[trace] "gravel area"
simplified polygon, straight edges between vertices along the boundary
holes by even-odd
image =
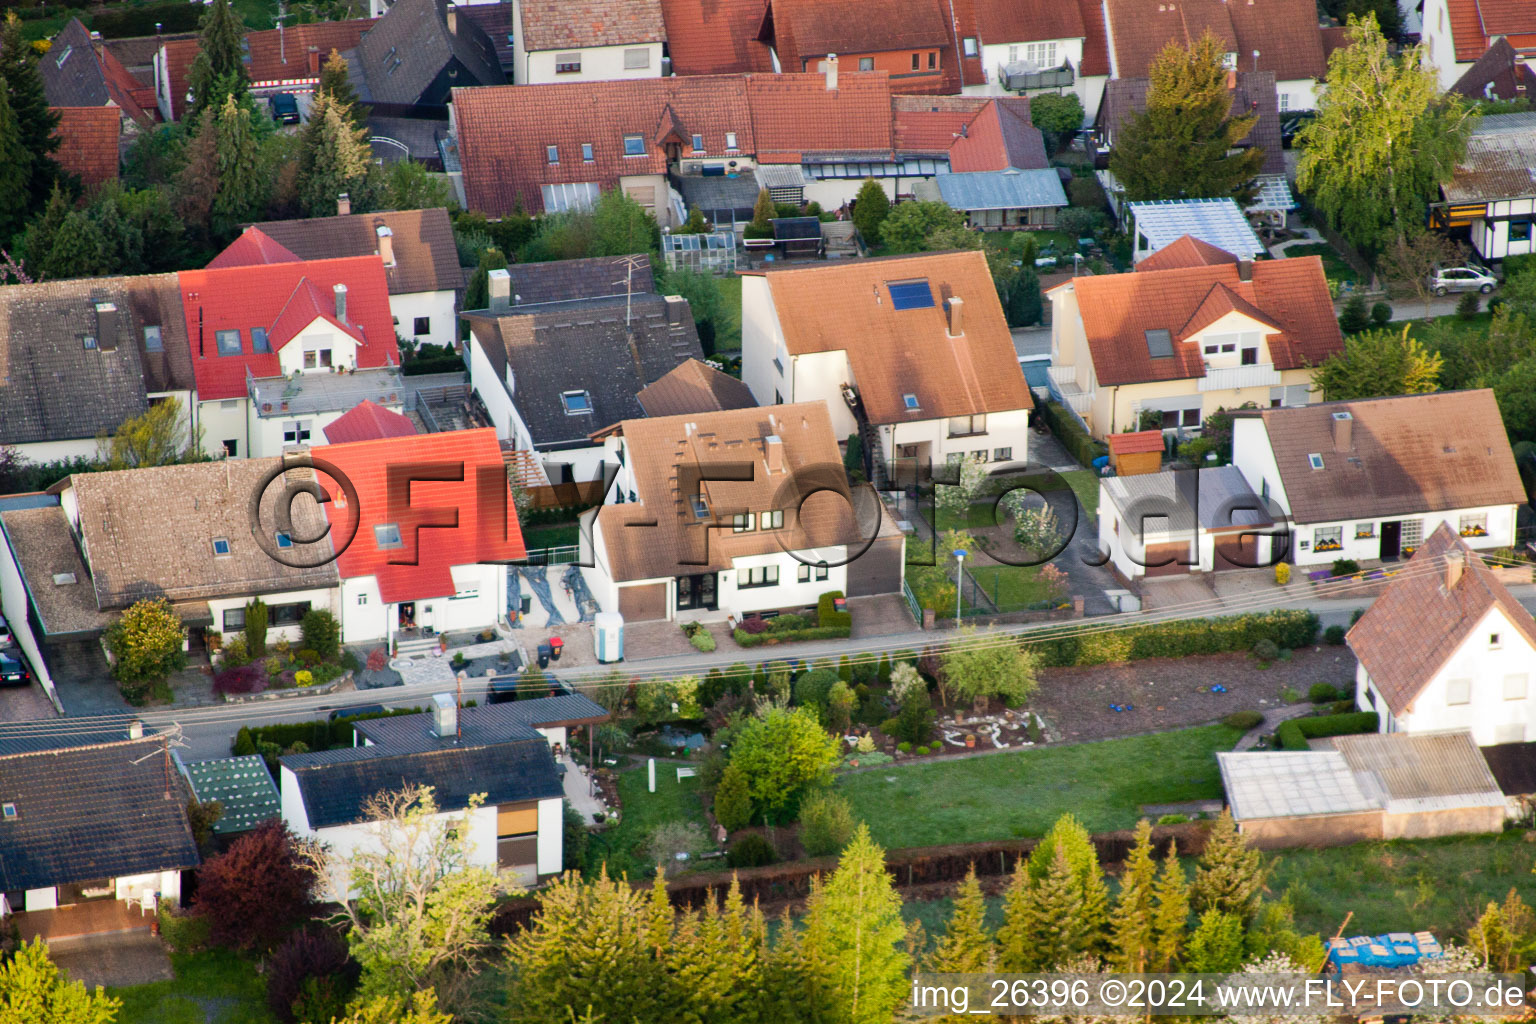
[[[1104,666],[1041,670],[1039,689],[1027,706],[1046,719],[1053,739],[1076,742],[1161,731],[1214,721],[1238,710],[1262,710],[1279,706],[1281,689],[1288,686],[1304,694],[1314,683],[1325,682],[1352,688],[1357,661],[1347,647],[1325,646],[1294,651],[1289,661],[1277,661],[1262,669],[1252,656],[1239,653],[1171,659],[1149,659]],[[1109,705],[1132,705],[1130,710],[1114,712]],[[1213,684],[1227,688],[1225,693],[1211,693]]]

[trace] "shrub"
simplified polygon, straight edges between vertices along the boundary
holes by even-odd
[[[717,823],[729,833],[750,824],[752,806],[747,778],[738,767],[726,765],[714,795],[714,813]]]
[[[840,626],[851,627],[852,615],[850,611],[835,612],[835,601],[844,597],[843,591],[832,591],[823,594],[818,598],[817,617],[817,625],[823,627]]]
[[[726,859],[727,865],[732,868],[743,868],[764,866],[775,863],[779,858],[773,847],[762,835],[754,833],[743,837],[730,847]]]
[[[1375,712],[1352,712],[1343,714],[1293,719],[1282,723],[1276,731],[1277,743],[1282,750],[1303,751],[1310,749],[1307,739],[1375,732],[1379,727],[1379,715]]]
[[[266,656],[266,637],[268,625],[268,606],[259,598],[255,598],[245,606],[245,619],[244,634],[248,650],[253,660]]]
[[[389,654],[385,647],[378,647],[368,651],[366,665],[369,671],[376,672],[382,671],[387,667]]]
[[[1070,413],[1056,402],[1047,401],[1036,404],[1037,413],[1056,438],[1082,466],[1090,466],[1094,458],[1107,453],[1107,447],[1100,442],[1096,442]]]
[[[673,821],[662,824],[652,831],[646,843],[646,852],[651,864],[669,864],[679,859],[678,854],[687,854],[690,860],[708,849],[709,843],[701,826],[692,822]]]
[[[1356,293],[1346,300],[1339,318],[1340,329],[1345,333],[1357,333],[1366,329],[1370,326],[1369,306],[1363,295]]]
[[[1246,731],[1256,727],[1261,724],[1264,718],[1263,713],[1252,710],[1245,710],[1232,713],[1222,719],[1222,724],[1230,728]]]
[[[211,924],[207,917],[199,913],[174,909],[169,903],[160,903],[158,910],[161,939],[176,953],[190,953],[206,948],[208,944]]]
[[[845,734],[852,724],[852,715],[856,702],[856,697],[846,681],[839,679],[828,692],[826,723],[834,733]]]
[[[259,693],[266,689],[270,678],[262,665],[254,664],[247,664],[224,670],[214,676],[213,688],[215,693],[224,694],[244,694]]]
[[[828,791],[813,793],[802,801],[800,809],[800,842],[810,856],[820,856],[839,853],[852,837],[856,825],[849,802],[843,797]]]
[[[914,744],[920,744],[926,742],[932,730],[934,717],[927,689],[915,689],[908,692],[902,702],[896,718],[896,729],[894,735],[899,739],[904,739]]]
[[[1330,572],[1333,577],[1352,576],[1360,572],[1360,566],[1355,560],[1344,558],[1334,560]]]
[[[1332,684],[1320,682],[1309,687],[1308,698],[1311,703],[1316,704],[1330,703],[1339,699],[1340,695],[1339,689]]]
[[[889,680],[891,691],[891,696],[898,702],[902,701],[910,690],[917,688],[926,689],[927,685],[919,673],[915,664],[906,660],[897,664],[889,673]]]
[[[1367,609],[1363,608],[1357,608],[1352,611],[1350,625],[1352,626],[1358,622],[1364,615]]]
[[[689,639],[691,645],[697,650],[703,653],[710,653],[716,650],[717,643],[713,636],[705,629],[699,629]]]
[[[1356,705],[1353,697],[1348,697],[1332,702],[1329,706],[1329,712],[1334,715],[1352,713],[1356,710]]]
[[[307,911],[314,872],[301,856],[294,836],[283,821],[272,818],[235,840],[226,852],[205,862],[197,871],[196,909],[210,918],[212,942],[244,950],[267,950],[280,940]]]
[[[1189,815],[1177,813],[1162,815],[1156,822],[1158,826],[1181,824],[1190,821]]]
[[[834,670],[822,668],[816,668],[801,674],[794,683],[793,690],[795,704],[816,709],[819,715],[826,711],[831,689],[839,680]]]
[[[895,717],[890,717],[879,723],[878,728],[880,732],[889,737],[894,738],[898,736],[900,725],[899,719]]]
[[[296,672],[294,678],[294,683],[300,687],[307,687],[313,685],[315,681],[314,673],[307,669],[301,669]]]
[[[1455,312],[1459,320],[1470,321],[1478,315],[1480,303],[1479,296],[1476,292],[1467,292],[1462,295],[1457,304]]]
[[[735,631],[738,636],[744,633],[750,636],[757,636],[765,632],[768,626],[768,621],[758,616],[751,616],[744,619]]]
[[[249,657],[243,633],[235,633],[226,638],[221,646],[221,665],[225,668],[232,668],[245,664],[249,661]]]
[[[1088,666],[1156,657],[1177,657],[1251,650],[1260,639],[1270,640],[1276,647],[1297,648],[1312,645],[1320,628],[1316,614],[1304,610],[1284,609],[1207,619],[1182,620],[1096,633],[1072,632],[1029,645],[1041,655],[1040,667]]]
[[[304,647],[315,652],[320,660],[329,661],[335,660],[338,655],[340,640],[340,626],[335,616],[325,609],[312,609],[304,614],[301,625]]]
[[[1383,301],[1378,301],[1371,306],[1370,317],[1373,325],[1379,328],[1384,327],[1390,322],[1393,310],[1389,304]]]
[[[1271,662],[1279,658],[1279,649],[1274,642],[1266,638],[1255,642],[1251,653],[1261,662]]]
[[[141,704],[152,688],[187,665],[183,646],[186,640],[186,630],[168,601],[161,599],[139,601],[125,610],[106,630],[103,641],[113,656],[112,673],[124,698],[132,704]]]
[[[1346,628],[1340,625],[1335,624],[1326,628],[1324,632],[1324,639],[1326,644],[1335,646],[1344,645],[1346,638]]]
[[[1277,562],[1274,566],[1274,575],[1275,581],[1278,586],[1286,586],[1290,582],[1291,574],[1291,569],[1289,564],[1284,562]]]
[[[268,1005],[276,1016],[284,1022],[326,1020],[344,1012],[346,1000],[356,982],[357,966],[351,961],[346,941],[329,928],[316,926],[291,933],[275,950],[266,967]],[[302,994],[304,998],[303,1015],[294,1012]],[[321,1004],[330,1001],[338,1008],[328,1010]],[[311,980],[317,984],[307,986]]]
[[[319,664],[321,660],[319,653],[312,649],[306,648],[298,651],[295,657],[298,662],[306,667],[313,667]]]
[[[900,741],[897,745],[897,750],[904,754],[912,752],[912,743],[905,741]]]

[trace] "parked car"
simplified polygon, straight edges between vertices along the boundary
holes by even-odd
[[[329,713],[329,720],[333,722],[345,718],[354,718],[365,715],[375,715],[384,713],[388,710],[382,704],[368,704],[337,708]]]
[[[0,686],[27,686],[31,680],[30,672],[21,658],[18,651],[12,650],[0,650]]]
[[[1462,266],[1441,268],[1431,273],[1431,283],[1434,294],[1443,296],[1449,292],[1462,292],[1475,291],[1485,294],[1490,293],[1498,285],[1498,279],[1486,268],[1472,264]]]
[[[1282,148],[1291,148],[1295,137],[1298,131],[1315,117],[1315,112],[1305,111],[1283,118],[1281,125],[1281,134]]]
[[[298,124],[302,121],[300,111],[295,97],[288,93],[279,93],[269,97],[269,108],[275,121],[281,124]]]
[[[549,692],[541,687],[537,692],[530,690],[523,675],[519,674],[509,674],[493,677],[488,685],[487,704],[496,704],[547,696]],[[571,688],[556,676],[546,671],[542,673],[542,682],[557,694],[572,693]]]
[[[14,637],[3,615],[0,615],[0,649],[12,647],[15,643]]]

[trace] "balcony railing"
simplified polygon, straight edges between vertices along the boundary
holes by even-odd
[[[1047,369],[1051,392],[1059,398],[1062,403],[1080,416],[1088,413],[1091,408],[1093,397],[1091,393],[1083,391],[1076,382],[1074,366],[1052,366]]]
[[[1281,376],[1271,363],[1264,363],[1215,369],[1207,367],[1204,377],[1198,381],[1198,391],[1218,391],[1260,387],[1273,387],[1281,384]]]

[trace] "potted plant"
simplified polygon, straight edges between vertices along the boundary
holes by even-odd
[[[967,733],[964,738],[965,744],[967,748],[973,748],[976,746],[977,738],[974,733]]]

